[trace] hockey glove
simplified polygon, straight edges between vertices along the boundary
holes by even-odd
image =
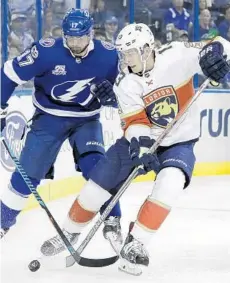
[[[104,106],[108,106],[117,107],[116,97],[114,92],[113,90],[113,86],[109,81],[105,80],[100,83],[96,85],[92,85],[91,88],[91,92],[95,98],[99,99],[100,103]]]
[[[94,95],[90,92],[88,97],[86,99],[85,96],[83,101],[82,102],[80,95],[78,96],[78,100],[77,102],[86,109],[92,111],[93,111],[100,108],[101,106],[101,104],[98,98],[94,97]]]
[[[213,80],[216,82],[221,82],[229,71],[230,71],[230,67],[226,60],[226,56],[223,55],[224,51],[223,45],[219,42],[212,42],[212,43],[205,45],[200,53],[200,56],[199,63],[204,75]]]
[[[131,159],[132,159],[134,166],[139,166],[139,167],[138,171],[139,175],[143,175],[147,173],[152,170],[158,173],[158,172],[160,168],[160,164],[156,154],[144,153],[145,152],[153,145],[154,141],[148,137],[146,136],[143,136],[139,137],[139,142],[136,138],[132,138],[130,144],[129,150]]]
[[[1,132],[2,132],[6,125],[6,121],[7,111],[8,110],[7,106],[3,106],[5,107],[0,108],[0,128]]]

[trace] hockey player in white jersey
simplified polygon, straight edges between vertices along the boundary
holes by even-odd
[[[177,114],[194,93],[193,84],[193,76],[197,73],[201,73],[219,83],[230,70],[226,58],[230,59],[230,43],[220,37],[215,38],[212,42],[200,43],[187,43],[175,42],[164,46],[158,51],[154,51],[154,36],[148,27],[143,24],[131,24],[123,29],[118,36],[116,42],[116,47],[120,55],[121,61],[127,66],[128,72],[121,74],[114,88],[118,100],[126,138],[130,141],[133,137],[148,136],[155,141],[168,124]],[[194,145],[199,139],[200,131],[200,113],[196,104],[187,112],[183,121],[168,134],[157,151],[157,155],[160,162],[160,169],[157,175],[152,192],[141,206],[135,223],[130,226],[130,230],[120,254],[121,260],[119,268],[124,271],[137,275],[142,273],[142,267],[148,265],[149,260],[146,248],[156,232],[167,217],[174,202],[181,191],[189,185],[195,161],[193,149]]]
[[[206,76],[217,82],[221,81],[230,70],[226,58],[230,59],[230,43],[219,37],[207,43],[189,43],[177,42],[169,44],[156,51],[154,47],[154,37],[148,26],[141,24],[130,24],[120,31],[116,41],[116,47],[120,55],[120,61],[123,67],[123,71],[117,78],[114,89],[119,105],[124,133],[124,137],[120,139],[109,149],[104,157],[99,161],[91,172],[89,180],[73,204],[64,224],[65,229],[70,232],[81,233],[82,229],[90,222],[99,210],[102,204],[110,198],[114,188],[123,182],[130,172],[127,168],[128,160],[126,151],[129,144],[138,139],[141,146],[141,155],[146,156],[145,152],[164,130],[169,122],[174,118],[188,100],[194,93],[192,81],[194,74],[201,72]],[[195,163],[194,146],[199,139],[200,129],[200,117],[196,104],[189,109],[181,123],[170,132],[163,141],[150,163],[152,168],[156,173],[156,177],[152,191],[140,208],[136,221],[131,223],[128,235],[120,252],[120,260],[119,269],[134,275],[140,275],[143,268],[149,265],[148,244],[167,217],[179,193],[189,185]]]

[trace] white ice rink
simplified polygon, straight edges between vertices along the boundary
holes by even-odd
[[[18,223],[6,236],[1,243],[1,283],[8,283],[91,283],[124,283],[138,282],[165,283],[230,283],[230,175],[221,177],[196,177],[188,189],[183,191],[170,215],[158,233],[154,235],[150,250],[151,261],[146,273],[139,277],[128,275],[117,270],[117,264],[104,268],[86,268],[75,265],[73,267],[61,270],[48,270],[43,267],[38,272],[33,273],[28,270],[28,263],[38,255],[40,244],[55,233],[45,213],[42,209],[33,210],[22,214],[18,219]],[[135,183],[125,194],[121,203],[123,208],[123,230],[126,234],[128,222],[134,219],[139,205],[151,189],[151,183]],[[112,256],[113,252],[107,242],[103,238],[100,230],[83,254],[89,257],[103,257],[103,255]],[[74,196],[49,203],[49,208],[60,224],[73,200]]]

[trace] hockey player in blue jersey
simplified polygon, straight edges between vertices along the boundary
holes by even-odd
[[[81,171],[83,176],[87,179],[90,171],[104,154],[102,127],[99,121],[99,116],[102,106],[114,106],[116,102],[112,87],[117,75],[117,54],[112,45],[92,39],[93,21],[87,10],[71,9],[65,16],[63,20],[63,37],[58,39],[46,38],[32,44],[32,46],[19,56],[6,62],[1,71],[1,104],[2,110],[0,114],[2,127],[7,111],[7,102],[16,87],[33,78],[35,90],[33,96],[33,103],[36,109],[20,158],[21,164],[36,187],[45,176],[53,165],[64,141],[68,139],[72,148],[77,170]],[[16,222],[16,218],[25,205],[28,198],[31,193],[17,170],[12,175],[9,186],[2,195],[1,204],[1,238]],[[119,203],[105,222],[104,231],[105,239],[110,231],[117,235],[117,240],[121,242],[120,221],[121,213]],[[57,253],[63,249],[60,238],[56,237],[43,245],[42,252],[47,255],[51,255]],[[78,235],[64,232],[72,245],[77,241]]]

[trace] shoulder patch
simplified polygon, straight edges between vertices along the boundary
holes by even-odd
[[[102,45],[108,50],[112,50],[115,49],[115,46],[111,43],[105,41],[101,41]]]
[[[52,47],[54,45],[55,41],[55,39],[53,38],[43,38],[39,40],[39,43],[44,47]]]

